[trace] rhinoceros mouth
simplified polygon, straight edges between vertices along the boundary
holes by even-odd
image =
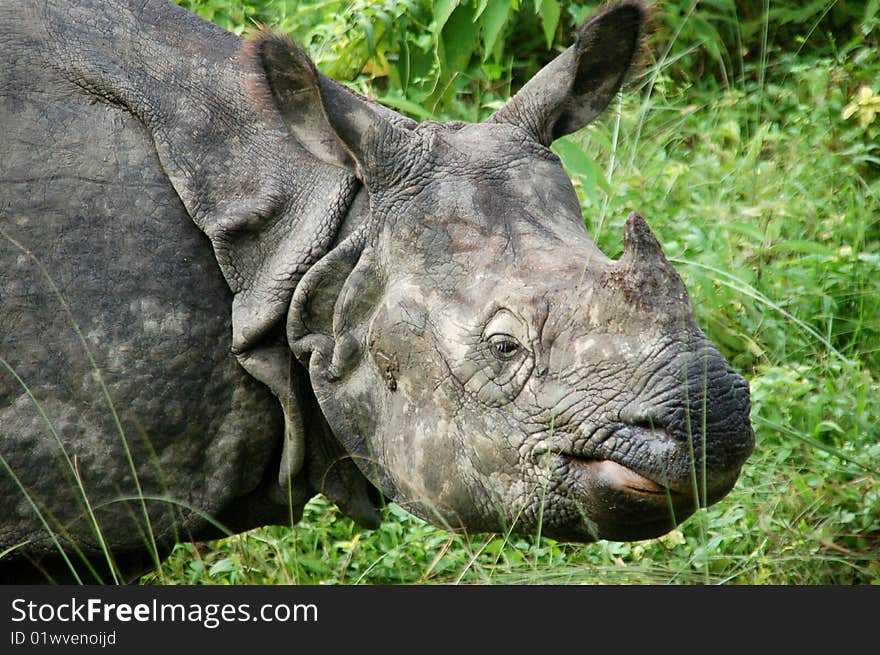
[[[602,448],[603,444],[612,445],[611,438],[600,439],[597,447],[584,452],[554,451],[555,469],[558,482],[556,489],[586,522],[593,537],[616,540],[637,540],[657,537],[667,532],[690,516],[700,507],[711,505],[729,492],[738,477],[740,466],[732,466],[730,470],[702,470],[699,461],[693,466],[693,454],[685,443],[660,429],[627,425],[610,428],[608,435],[627,435],[629,445],[652,443],[656,461],[641,464],[626,455],[637,455],[640,449],[632,447],[619,451]],[[583,537],[583,526],[578,518],[572,524],[555,526],[547,534],[556,533],[563,539]]]
[[[585,540],[584,530],[593,536],[588,540],[605,539],[626,541],[653,538],[664,534],[695,512],[699,504],[693,491],[670,486],[647,472],[638,471],[617,461],[577,455],[569,453],[557,453],[557,461],[562,465],[558,472],[561,476],[557,490],[574,511],[571,524],[554,526],[545,532],[550,536],[565,540]]]
[[[668,493],[675,493],[668,487],[612,460],[600,460],[571,457],[569,465],[580,468],[594,469],[593,475],[600,477],[609,482],[613,486],[631,491],[636,493],[652,495],[664,495]]]
[[[743,458],[734,453],[723,453],[726,466],[720,467],[714,462],[709,466],[703,459],[703,449],[697,440],[674,436],[664,428],[625,423],[613,425],[596,433],[596,445],[582,451],[568,450],[556,451],[568,471],[567,477],[583,482],[588,481],[603,487],[645,496],[658,496],[678,503],[697,502],[701,505],[711,505],[729,492],[738,478]],[[649,459],[642,456],[646,451],[653,454]]]
[[[604,487],[639,496],[654,497],[658,500],[692,498],[693,494],[686,490],[676,489],[665,483],[643,474],[621,463],[608,459],[598,459],[562,453],[562,457],[567,463],[570,475],[580,479],[586,478],[594,481]]]

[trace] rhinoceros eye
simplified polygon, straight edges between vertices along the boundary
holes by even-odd
[[[518,353],[521,348],[520,344],[513,336],[506,334],[493,334],[487,338],[492,349],[493,354],[500,359],[510,359]]]
[[[507,309],[499,309],[487,323],[483,332],[483,339],[489,350],[496,359],[504,361],[513,359],[526,350],[524,344],[528,337],[528,332],[523,320]]]

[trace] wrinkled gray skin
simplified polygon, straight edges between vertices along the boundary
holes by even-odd
[[[265,33],[247,43],[163,1],[0,1],[0,428],[4,466],[0,473],[0,543],[2,580],[73,579],[61,548],[83,581],[109,578],[103,543],[125,577],[150,567],[176,540],[216,536],[219,524],[232,531],[299,519],[306,499],[321,491],[363,526],[377,526],[379,493],[435,524],[454,530],[537,532],[563,540],[639,539],[657,536],[730,490],[753,447],[747,386],[697,328],[685,289],[643,219],[634,213],[626,222],[624,255],[613,262],[587,237],[574,190],[548,144],[594,119],[616,94],[638,47],[643,11],[635,1],[612,4],[583,27],[572,45],[484,124],[418,124],[365,100],[320,74],[302,52],[282,38]]]

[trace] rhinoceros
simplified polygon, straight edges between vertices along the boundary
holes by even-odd
[[[481,123],[414,121],[372,101],[321,74],[302,48],[269,30],[244,40],[163,0],[0,0],[0,437],[0,578],[120,582],[156,565],[175,543],[299,521],[307,500],[321,492],[361,526],[376,528],[386,500],[448,531],[537,533],[564,541],[637,540],[658,536],[731,490],[754,446],[748,386],[698,328],[685,287],[641,215],[632,212],[625,222],[623,254],[614,261],[590,240],[572,183],[549,145],[590,123],[617,94],[640,47],[645,9],[633,0],[609,4],[580,27],[573,44],[524,85],[509,102]]]

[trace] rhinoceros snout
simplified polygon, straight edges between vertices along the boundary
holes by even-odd
[[[654,377],[664,379],[663,383],[642,394],[620,414],[623,426],[617,433],[617,442],[622,452],[628,453],[628,465],[635,470],[654,479],[662,479],[669,488],[684,492],[693,488],[695,481],[704,503],[710,504],[721,498],[733,487],[742,466],[754,449],[755,441],[750,419],[750,404],[748,382],[733,371],[721,355],[708,343],[699,348],[683,350],[660,370],[654,372]]]

